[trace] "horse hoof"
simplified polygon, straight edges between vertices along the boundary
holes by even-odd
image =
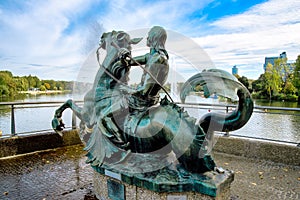
[[[52,127],[55,131],[57,129],[60,124],[59,120],[57,118],[53,118],[52,121]]]
[[[62,130],[64,129],[62,128],[65,128],[64,124],[60,118],[56,118],[56,116],[52,121],[52,127],[56,133],[57,133],[61,136],[63,136]]]

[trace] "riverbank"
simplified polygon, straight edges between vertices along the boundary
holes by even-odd
[[[19,92],[22,94],[37,95],[41,95],[45,94],[43,95],[52,94],[62,94],[71,93],[71,91],[69,90],[51,90],[41,91],[37,90],[35,91],[23,91]]]

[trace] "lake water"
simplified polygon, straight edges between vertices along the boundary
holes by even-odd
[[[59,106],[58,104],[51,107],[28,108],[24,108],[19,105],[15,110],[15,115],[16,133],[23,133],[40,130],[50,130],[52,129],[51,125],[51,121],[55,111]],[[75,97],[71,94],[57,94],[53,95],[42,95],[30,96],[22,100],[16,100],[13,102],[51,102],[64,101],[71,98],[76,99],[83,98],[77,96]],[[0,129],[3,135],[10,134],[11,130],[10,123],[11,125],[11,111],[9,108],[3,110],[4,106],[0,106]],[[64,113],[63,120],[66,126],[71,126],[72,116],[72,111],[68,108]],[[35,105],[36,106],[45,106],[43,105]],[[33,105],[25,105],[28,107]]]
[[[273,114],[261,112],[254,112],[248,123],[242,129],[229,133],[233,134],[254,137],[265,138],[300,143],[300,116],[298,111],[298,115],[291,115]],[[15,114],[16,132],[21,133],[40,130],[51,130],[51,121],[56,108],[57,109],[59,105],[54,105],[54,107],[28,108],[19,108],[15,109]],[[74,99],[79,100],[83,99],[83,95],[61,94],[56,95],[45,95],[33,96],[26,98],[23,100],[17,100],[20,102],[33,102],[64,101],[71,98]],[[10,134],[11,114],[10,109],[4,109],[4,111],[0,105],[0,129],[3,135]],[[299,107],[298,103],[288,102],[279,102],[259,101],[255,101],[255,105],[264,106],[291,107]],[[205,109],[186,109],[190,115],[198,119],[209,111],[210,107]],[[68,109],[64,112],[63,119],[65,124],[70,127],[71,125],[72,111]]]

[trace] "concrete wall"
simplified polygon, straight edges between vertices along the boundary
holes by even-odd
[[[219,152],[224,153],[251,158],[255,158],[263,160],[266,160],[278,163],[282,163],[292,165],[300,166],[300,148],[295,145],[271,142],[260,140],[249,139],[236,137],[224,137],[220,136],[222,137],[217,137],[217,142],[213,150],[215,152]]]
[[[282,144],[273,142],[269,142],[258,140],[249,139],[233,137],[221,137],[214,137],[218,140],[214,147],[213,152],[217,152],[224,153],[251,158],[254,158],[292,165],[300,166],[300,148],[295,145]],[[63,137],[61,137],[57,134],[53,132],[47,133],[28,136],[20,136],[9,138],[0,138],[0,157],[12,156],[14,155],[27,153],[35,151],[50,149],[71,145],[81,144],[81,141],[78,135],[78,130],[71,130],[67,131],[64,131]]]
[[[67,131],[64,131],[63,137],[62,137],[57,134],[53,132],[39,134],[27,136],[22,136],[22,135],[10,138],[0,138],[0,157],[12,156],[14,155],[27,153],[37,151],[56,148],[70,145],[81,144],[81,141],[78,135],[78,131],[76,130],[71,130]]]

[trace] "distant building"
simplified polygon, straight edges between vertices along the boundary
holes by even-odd
[[[236,65],[232,67],[232,73],[233,75],[237,75],[238,73],[238,67],[237,69]]]
[[[273,65],[274,67],[275,61],[275,60],[280,59],[286,59],[285,63],[288,69],[289,73],[292,73],[294,70],[294,64],[292,63],[287,63],[287,56],[286,52],[282,52],[278,57],[265,57],[265,62],[263,66],[265,72],[266,71],[267,66],[269,63]],[[282,75],[283,73],[282,77],[284,81],[286,79],[286,75],[284,69],[282,69]]]
[[[274,67],[275,61],[275,60],[280,59],[287,59],[287,55],[286,52],[282,52],[278,57],[265,57],[265,62],[263,66],[265,72],[267,67],[267,66],[269,63],[273,65]],[[287,63],[288,67],[290,64],[291,63]]]

